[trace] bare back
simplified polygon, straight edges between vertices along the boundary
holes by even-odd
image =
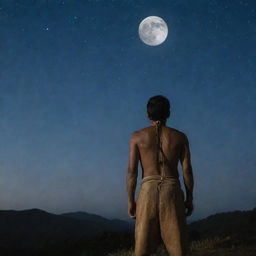
[[[170,176],[177,178],[179,178],[178,167],[179,160],[182,168],[183,179],[186,191],[186,216],[191,216],[193,209],[193,193],[194,181],[192,168],[189,142],[187,136],[182,132],[170,127],[161,124],[157,121],[152,121],[153,125],[134,132],[132,134],[130,139],[129,162],[127,170],[128,211],[131,218],[135,218],[135,212],[136,208],[135,199],[135,192],[138,173],[138,164],[141,163],[142,171],[142,178],[153,175]]]
[[[161,129],[160,138],[162,142],[162,149],[164,157],[164,163],[158,164],[157,160],[158,148],[156,142],[156,126],[150,126],[135,132],[135,138],[138,148],[140,156],[140,160],[142,169],[142,178],[151,175],[160,175],[179,177],[178,168],[178,163],[181,155],[184,142],[185,138],[185,134],[173,128],[166,126],[162,126]]]

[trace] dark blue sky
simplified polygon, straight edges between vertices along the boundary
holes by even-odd
[[[129,137],[133,131],[149,125],[146,115],[146,104],[149,97],[158,94],[166,95],[172,103],[172,113],[167,125],[186,133],[189,139],[195,180],[194,198],[195,210],[190,220],[201,218],[217,212],[256,207],[255,112],[256,82],[256,1],[252,1],[154,0],[119,1],[45,0],[0,0],[0,197],[0,209],[13,209],[39,208],[55,213],[80,210],[96,213],[108,217],[127,218],[127,201],[125,179],[128,160]],[[151,15],[163,17],[170,29],[167,39],[163,44],[154,47],[144,44],[138,37],[138,26],[142,19]]]

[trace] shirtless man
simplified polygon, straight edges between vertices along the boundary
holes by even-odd
[[[170,127],[166,126],[166,121],[170,114],[170,103],[166,97],[159,95],[149,99],[147,106],[147,112],[151,125],[135,132],[131,136],[130,140],[129,163],[127,173],[128,209],[128,213],[131,218],[136,219],[135,228],[135,256],[146,256],[155,252],[161,240],[162,239],[169,254],[173,256],[183,256],[188,255],[189,250],[188,241],[188,233],[186,221],[186,216],[191,216],[193,209],[193,188],[194,184],[192,168],[191,164],[189,144],[187,136],[182,132]],[[137,200],[135,200],[135,192],[137,181],[139,161],[140,162],[142,171],[142,180]],[[183,178],[186,191],[186,200],[179,181],[178,164],[180,160],[182,166]]]

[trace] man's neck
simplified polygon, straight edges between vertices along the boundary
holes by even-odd
[[[157,121],[151,120],[150,121],[151,125],[154,126],[155,126]],[[164,126],[166,126],[166,121],[161,121],[161,125]]]

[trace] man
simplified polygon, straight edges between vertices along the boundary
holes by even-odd
[[[170,104],[168,99],[160,94],[149,99],[147,106],[147,112],[151,125],[135,132],[131,136],[130,140],[129,163],[127,173],[128,213],[131,218],[136,219],[135,228],[135,256],[146,256],[155,252],[161,240],[163,241],[168,252],[172,256],[183,256],[188,255],[189,248],[188,243],[188,234],[186,220],[186,216],[191,216],[193,209],[193,189],[194,183],[190,155],[189,143],[186,135],[180,131],[170,127],[166,126],[166,121],[170,114]],[[135,194],[138,172],[138,164],[140,161],[142,172],[142,180],[137,200],[135,200]],[[179,181],[178,164],[180,160],[183,173],[183,178],[186,191],[186,201]]]

